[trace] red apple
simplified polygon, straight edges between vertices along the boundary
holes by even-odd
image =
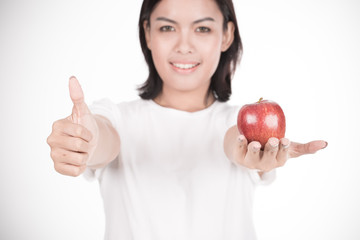
[[[237,124],[239,132],[245,136],[249,143],[252,141],[259,141],[263,149],[269,138],[274,137],[280,139],[284,137],[285,133],[286,125],[285,116],[281,108],[277,103],[272,101],[264,100],[261,97],[258,102],[251,104],[244,105],[240,110],[238,114]]]

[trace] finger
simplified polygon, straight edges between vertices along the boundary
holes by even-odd
[[[272,137],[271,137],[265,145],[263,155],[260,161],[260,169],[264,171],[269,171],[276,167],[277,166],[277,162],[276,158],[279,148],[279,139]]]
[[[84,96],[83,91],[77,79],[74,76],[69,79],[69,87],[70,97],[74,105],[73,109],[72,114],[70,117],[73,122],[76,123],[80,123],[80,118],[86,114],[90,112],[84,100]]]
[[[308,152],[306,153],[311,154],[316,153],[318,151],[327,147],[328,143],[326,141],[318,140],[317,141],[313,141],[306,144],[308,145],[307,148]]]
[[[288,158],[288,152],[290,144],[290,140],[286,138],[282,138],[280,141],[279,150],[276,157],[277,162],[279,167],[284,165],[286,162]]]
[[[244,135],[240,135],[238,138],[237,145],[235,149],[235,162],[241,164],[242,164],[245,158],[247,150],[247,140]]]
[[[75,177],[78,176],[85,171],[86,167],[86,165],[79,166],[75,166],[70,164],[60,163],[55,163],[54,166],[55,170],[61,174]]]
[[[84,101],[84,95],[81,87],[76,77],[72,76],[69,80],[69,90],[71,99],[74,105],[78,105],[83,103]]]
[[[311,154],[315,153],[319,150],[326,148],[328,144],[326,141],[318,140],[317,141],[313,141],[305,144],[295,143],[292,142],[290,146],[289,153],[290,157],[293,158],[301,156],[307,154]]]
[[[68,136],[64,135],[65,136],[57,136],[55,141],[54,139],[50,146],[53,148],[59,148],[64,149],[69,151],[78,152],[83,152],[81,153],[89,152],[91,145],[90,147],[90,143],[80,138]]]
[[[67,119],[61,119],[63,120],[56,121],[53,125],[53,131],[61,135],[66,135],[74,137],[82,138],[84,140],[88,142],[90,142],[93,137],[92,133],[85,127],[79,124],[76,124],[71,121]]]
[[[58,148],[54,148],[56,149],[52,149],[51,154],[51,158],[52,158],[54,162],[61,163],[72,164],[70,165],[80,166],[84,165],[87,163],[89,156],[89,154],[87,153],[82,153],[70,151],[64,149]]]
[[[259,165],[260,161],[260,157],[261,151],[260,152],[261,146],[261,145],[259,142],[255,141],[248,143],[248,147],[246,155],[244,161],[244,165],[249,168],[253,169],[257,169]]]

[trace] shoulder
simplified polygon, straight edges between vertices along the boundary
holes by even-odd
[[[240,108],[240,106],[232,105],[226,102],[216,102],[216,106],[214,110],[214,114],[218,117],[222,117],[226,123],[230,123],[234,124],[234,122],[236,123],[237,116]]]
[[[106,118],[111,122],[113,126],[117,127],[127,119],[130,121],[135,118],[142,117],[138,114],[143,114],[146,112],[145,109],[149,108],[151,104],[146,100],[138,99],[130,101],[116,103],[109,99],[105,98],[96,101],[92,103],[89,107],[91,112],[94,114],[100,115]]]
[[[134,100],[125,102],[121,102],[117,104],[119,110],[135,112],[141,110],[148,109],[150,108],[152,104],[151,105],[151,100],[137,99]]]
[[[116,103],[109,99],[106,98],[95,101],[91,106],[90,104],[90,109],[95,112],[95,111],[104,110],[116,112],[129,111],[135,111],[140,109],[149,107],[151,105],[148,100],[138,99],[130,101],[127,101]]]
[[[216,111],[221,112],[223,112],[229,114],[233,114],[235,112],[239,112],[237,111],[241,108],[238,106],[229,104],[228,102],[216,102],[217,106],[216,107]]]

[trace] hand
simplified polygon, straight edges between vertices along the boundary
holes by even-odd
[[[59,120],[53,123],[52,131],[47,141],[51,149],[51,157],[54,163],[54,167],[56,171],[62,174],[72,176],[78,176],[85,171],[86,165],[88,161],[91,157],[94,151],[98,141],[99,132],[97,124],[95,119],[84,101],[84,94],[78,81],[75,77],[71,77],[69,81],[69,86],[70,96],[73,103],[73,107],[71,115],[64,119]]]
[[[261,150],[261,146],[259,142],[254,141],[248,144],[247,139],[243,135],[239,135],[237,143],[235,147],[234,158],[235,162],[241,165],[251,169],[256,169],[262,172],[266,172],[270,171],[275,168],[283,166],[289,158],[293,158],[301,156],[307,154],[312,154],[317,152],[318,150],[326,148],[327,142],[319,140],[320,141],[314,141],[304,144],[297,143],[295,142],[291,142],[286,138],[279,139],[275,138],[270,138],[264,148],[264,150]]]

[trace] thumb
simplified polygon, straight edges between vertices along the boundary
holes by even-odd
[[[69,87],[70,97],[74,105],[71,117],[71,120],[76,123],[80,123],[80,119],[86,114],[90,113],[90,112],[84,100],[84,95],[81,87],[76,77],[72,76],[69,80]]]
[[[290,149],[289,154],[290,152],[290,158],[295,158],[301,156],[305,154],[313,154],[322,149],[326,148],[328,144],[326,141],[320,140],[316,140],[318,141],[312,141],[305,144],[295,143],[296,142],[291,142]]]
[[[84,103],[84,95],[81,87],[76,77],[72,76],[69,80],[69,87],[70,95],[71,99],[74,104],[75,105],[79,105],[83,103]]]

